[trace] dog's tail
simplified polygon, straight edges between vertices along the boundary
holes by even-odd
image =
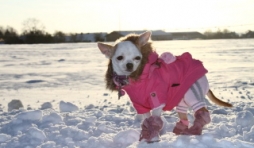
[[[218,105],[226,107],[232,107],[232,104],[225,102],[217,98],[209,88],[209,90],[207,94],[208,98],[213,102]]]

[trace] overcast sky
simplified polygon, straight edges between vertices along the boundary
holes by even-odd
[[[34,18],[40,21],[45,26],[45,30],[50,33],[54,33],[56,31],[62,31],[68,33],[74,32],[78,33],[99,32],[110,32],[116,30],[163,30],[171,32],[184,31],[198,31],[203,32],[209,29],[213,31],[226,28],[232,31],[240,32],[244,32],[248,30],[254,30],[254,0],[0,0],[0,26],[4,27],[11,26],[21,33],[23,26],[23,22],[29,18]]]

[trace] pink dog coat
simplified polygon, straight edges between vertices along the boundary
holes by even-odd
[[[129,84],[121,87],[126,91],[130,98],[138,114],[142,114],[148,112],[154,108],[158,107],[162,104],[165,104],[164,111],[168,110],[172,110],[182,99],[187,90],[191,87],[191,85],[208,72],[204,67],[201,61],[193,59],[190,53],[187,52],[182,54],[181,56],[174,56],[170,53],[163,53],[159,59],[157,52],[154,52],[149,55],[149,62],[145,66],[141,75],[137,81],[135,81],[129,78]]]

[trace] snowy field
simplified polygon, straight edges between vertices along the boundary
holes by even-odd
[[[233,104],[234,108],[225,108],[217,106],[212,103],[208,103],[208,107],[211,113],[212,122],[206,126],[201,136],[177,136],[172,133],[173,128],[178,119],[175,110],[163,113],[166,122],[165,129],[161,136],[161,142],[149,144],[138,142],[140,129],[140,122],[135,119],[135,111],[127,95],[118,100],[116,92],[111,92],[105,89],[104,78],[104,74],[106,70],[107,61],[97,48],[95,43],[60,44],[14,45],[0,45],[0,148],[122,148],[210,148],[254,148],[254,46],[254,40],[215,40],[173,41],[153,42],[156,48],[158,53],[169,51],[176,55],[180,54],[187,51],[192,53],[193,57],[202,60],[205,66],[210,71],[207,75],[210,83],[210,87],[216,95],[218,97]],[[22,101],[24,108],[17,110],[8,111],[8,103],[14,99]],[[191,122],[193,120],[191,111],[189,117]]]

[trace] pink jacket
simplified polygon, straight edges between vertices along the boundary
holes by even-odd
[[[204,67],[201,61],[193,59],[190,53],[186,52],[179,56],[174,57],[171,53],[165,53],[158,59],[158,53],[154,52],[149,55],[149,62],[145,66],[140,78],[136,81],[129,79],[130,83],[122,88],[126,91],[130,98],[138,114],[148,113],[150,110],[159,106],[164,103],[165,105],[164,110],[172,110],[181,100],[186,92],[191,86],[194,82],[200,78],[208,72]]]

